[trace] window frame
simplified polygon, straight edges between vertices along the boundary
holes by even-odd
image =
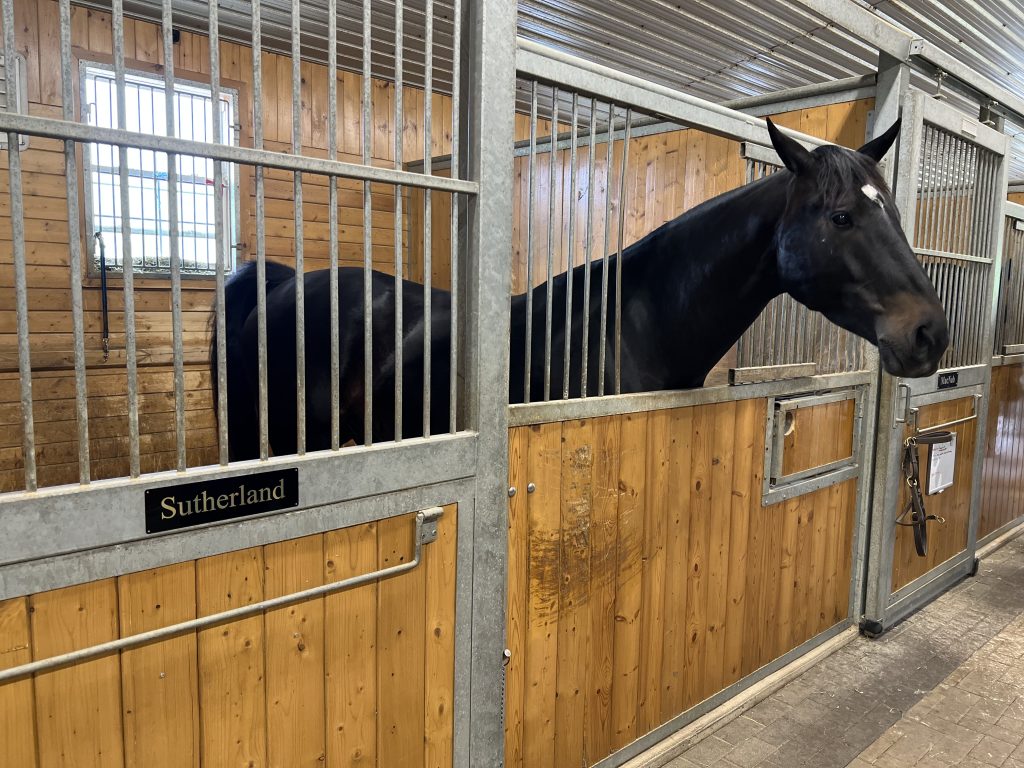
[[[79,146],[80,175],[79,180],[82,209],[83,256],[86,261],[86,277],[99,278],[101,273],[94,229],[94,203],[91,180],[90,145],[98,142],[81,142]],[[223,163],[226,167],[225,185],[230,192],[224,211],[228,221],[228,233],[224,243],[229,273],[234,272],[241,245],[243,220],[242,211],[243,168],[233,163]],[[85,124],[89,119],[87,92],[89,70],[114,71],[113,63],[101,54],[82,50],[76,58],[78,80],[77,95],[79,100],[78,119]],[[245,138],[242,122],[242,90],[240,84],[222,81],[220,97],[229,103],[231,114],[228,127],[234,146],[242,146]],[[163,67],[147,66],[139,62],[126,62],[125,74],[153,83],[164,93]],[[133,267],[133,275],[138,279],[163,281],[171,278],[170,267],[143,266],[136,263]],[[199,73],[180,73],[176,71],[173,83],[206,92],[210,92],[210,82]],[[210,281],[216,277],[215,265],[213,269],[201,271],[182,269],[180,274],[183,281]],[[121,279],[124,273],[121,267],[107,265],[107,279]]]

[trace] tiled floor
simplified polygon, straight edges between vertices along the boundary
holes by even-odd
[[[1024,537],[1014,540],[983,561],[977,577],[966,580],[879,639],[858,638],[733,721],[697,743],[669,764],[670,768],[870,768],[937,768],[941,766],[1024,768]]]

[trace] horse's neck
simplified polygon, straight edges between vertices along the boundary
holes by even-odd
[[[649,246],[623,255],[623,293],[655,309],[645,315],[633,331],[671,340],[674,350],[665,350],[669,387],[700,386],[707,373],[716,364],[780,289],[777,275],[775,233],[786,202],[785,174],[781,173],[713,199],[689,211],[652,236]]]

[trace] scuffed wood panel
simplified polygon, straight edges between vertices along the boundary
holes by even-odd
[[[506,764],[510,766],[591,765],[847,617],[856,479],[764,509],[760,504],[767,400],[751,400],[516,428],[510,431],[510,483],[519,490],[510,502],[509,553],[509,641],[513,656],[507,674]],[[830,430],[800,432],[818,451],[838,451],[849,438],[853,420],[831,419]],[[530,481],[536,485],[535,493],[522,494]]]
[[[455,612],[457,510],[450,504],[439,522],[437,540],[424,548],[420,566],[400,576],[153,643],[0,686],[0,765],[24,768],[39,766],[96,766],[100,768],[221,765],[402,768],[450,768],[454,752]],[[407,562],[413,556],[413,514],[380,521],[0,602],[0,669],[236,607]]]
[[[928,552],[926,557],[919,557],[915,549],[912,527],[897,525],[893,558],[892,588],[894,592],[966,549],[971,502],[973,457],[975,447],[976,421],[969,421],[950,428],[957,436],[956,459],[953,486],[938,494],[924,496],[927,512],[944,518],[944,523],[928,521]],[[973,398],[963,398],[920,407],[918,422],[922,427],[942,423],[969,416],[974,409]],[[918,446],[922,487],[925,487],[928,464],[928,446]],[[903,509],[909,497],[906,485],[902,484],[899,511]]]
[[[1024,514],[1024,364],[994,367],[992,374],[986,437],[986,451],[982,475],[983,491],[978,535],[979,539],[1012,522]]]

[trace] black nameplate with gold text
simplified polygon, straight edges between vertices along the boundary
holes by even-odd
[[[240,476],[182,484],[145,490],[146,533],[152,534],[291,508],[298,506],[298,468],[290,468]]]

